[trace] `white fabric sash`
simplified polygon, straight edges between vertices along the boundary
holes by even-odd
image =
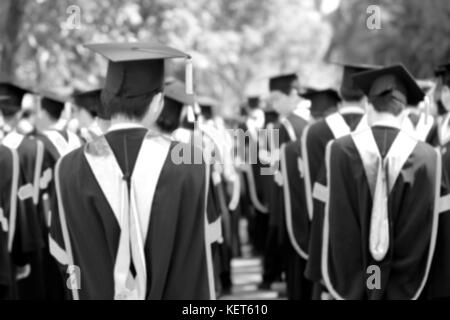
[[[266,206],[262,203],[258,197],[254,175],[252,167],[250,164],[246,164],[242,166],[242,170],[244,171],[247,177],[248,181],[249,192],[250,198],[252,202],[256,209],[262,213],[268,213],[268,210]]]
[[[45,136],[49,139],[56,149],[61,157],[80,147],[81,145],[79,138],[74,134],[68,131],[67,130],[68,137],[67,141],[58,131],[54,130],[47,130],[43,132]]]
[[[295,131],[290,121],[286,118],[282,118],[281,121],[282,124],[285,128],[291,141],[295,142],[296,140],[297,142],[297,138],[295,132]]]
[[[287,168],[286,157],[286,144],[281,147],[280,163],[281,161],[281,174],[282,172],[284,182],[283,187],[283,191],[285,207],[286,227],[289,239],[291,243],[298,255],[302,258],[306,260],[308,259],[308,254],[302,250],[294,234],[293,228],[292,213],[291,198],[289,182],[289,176]]]
[[[423,113],[420,114],[418,122],[415,127],[408,115],[412,112],[408,112],[405,117],[402,124],[402,129],[409,134],[417,139],[421,141],[425,141],[432,128],[434,124],[434,120],[432,116],[427,116]]]
[[[16,132],[16,131],[12,131],[6,135],[2,141],[2,144],[10,148],[11,149],[17,149],[23,141],[24,137],[23,135]]]
[[[334,139],[337,139],[346,135],[350,134],[351,131],[350,128],[346,122],[341,114],[336,112],[332,114],[325,118],[325,120],[328,126],[332,132]]]
[[[153,200],[159,177],[168,154],[171,141],[161,136],[153,136],[149,133],[143,142],[137,158],[134,170],[130,179],[130,190],[129,194],[127,183],[123,178],[123,174],[105,137],[101,137],[97,140],[88,144],[85,150],[85,156],[99,185],[107,200],[114,214],[121,229],[119,244],[114,269],[115,293],[115,299],[145,299],[147,287],[147,275],[144,248],[149,225]],[[130,264],[132,260],[136,270],[136,278],[133,277],[130,271]]]
[[[439,214],[442,209],[442,203],[439,205],[444,199],[440,199],[440,179],[442,171],[442,167],[441,158],[438,151],[436,149],[436,167],[435,186],[435,193],[433,218],[431,234],[426,268],[424,272],[424,275],[418,289],[411,298],[413,300],[417,300],[421,294],[427,281],[435,249],[438,225],[438,220]],[[329,229],[329,201],[326,201],[325,214],[323,227],[322,250],[322,256],[321,267],[324,283],[334,299],[341,300],[345,299],[335,288],[332,283],[328,269]],[[327,146],[325,160],[326,160],[327,176],[328,184],[332,175],[330,175],[331,152],[332,141]],[[390,180],[389,185],[392,183],[395,184],[395,181]]]
[[[450,132],[449,128],[450,120],[450,113],[448,113],[442,120],[439,127],[439,138],[441,146],[443,146],[449,142],[450,140]]]
[[[371,254],[376,261],[383,260],[389,248],[389,228],[388,205],[388,197],[393,188],[398,177],[405,163],[417,145],[417,141],[400,130],[388,153],[383,160],[381,156],[371,129],[352,134],[353,140],[359,153],[365,170],[366,176],[372,196],[373,202],[372,213],[371,217],[369,246]]]

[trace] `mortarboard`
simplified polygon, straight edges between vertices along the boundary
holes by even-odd
[[[434,72],[436,77],[442,79],[442,83],[448,86],[450,86],[450,63],[446,63],[446,64],[439,65],[435,70]]]
[[[247,106],[248,104],[249,109],[256,109],[260,108],[260,98],[258,96],[254,96],[252,97],[248,97],[247,102]]]
[[[341,101],[341,97],[339,95],[337,91],[331,88],[323,89],[312,89],[310,88],[300,95],[304,98],[311,101],[311,105],[310,109],[311,113],[314,118],[320,118],[324,116],[330,112],[328,111],[334,111],[337,107],[338,103]]]
[[[170,81],[166,81],[164,92],[165,97],[175,101],[183,105],[192,105],[194,102],[194,96],[189,94],[186,94],[185,88],[185,84],[183,82],[176,80],[172,80]]]
[[[40,107],[48,112],[53,118],[58,119],[59,119],[63,111],[65,106],[65,102],[68,100],[67,98],[55,93],[47,91],[45,91],[40,93],[41,98],[41,102]]]
[[[85,47],[105,57],[109,61],[108,66],[104,91],[119,97],[133,97],[150,93],[156,90],[163,90],[164,86],[164,59],[187,58],[186,71],[186,93],[193,94],[192,73],[192,65],[190,56],[183,52],[156,42],[135,42],[133,43],[114,43],[86,44]]]
[[[279,91],[285,94],[289,95],[292,89],[298,89],[298,79],[297,74],[293,73],[292,74],[288,74],[275,76],[270,78],[269,81],[269,89],[271,92],[274,91]]]
[[[352,101],[361,100],[364,96],[364,92],[356,85],[352,76],[357,73],[377,69],[379,68],[379,66],[364,64],[341,64],[343,67],[343,73],[341,85],[340,90],[340,95],[343,100]]]
[[[217,108],[219,103],[218,102],[218,101],[210,97],[205,96],[201,96],[196,99],[201,111],[201,113],[205,118],[210,119],[212,118],[213,114],[213,110]]]
[[[370,101],[371,99],[388,95],[406,105],[416,106],[424,99],[425,95],[417,83],[408,71],[403,65],[399,64],[375,70],[362,72],[354,75],[355,82],[368,97]]]
[[[31,92],[31,90],[10,82],[0,82],[0,96],[6,97],[8,99],[3,99],[0,102],[0,108],[5,115],[9,115],[14,114],[20,110],[22,105],[22,100],[25,94]]]
[[[109,117],[107,111],[104,107],[102,103],[100,98],[102,89],[95,89],[93,90],[76,93],[72,95],[74,102],[77,106],[86,110],[95,116],[105,120],[109,120]]]

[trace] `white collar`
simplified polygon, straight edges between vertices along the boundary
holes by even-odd
[[[349,105],[345,105],[340,108],[338,112],[343,115],[346,114],[364,114],[365,112],[363,109],[357,106]]]
[[[145,130],[145,127],[140,124],[131,122],[122,122],[124,123],[119,123],[111,125],[108,130],[107,132],[122,130],[129,129],[144,128]]]
[[[387,118],[389,119],[384,119],[374,122],[371,126],[371,127],[378,126],[390,127],[392,128],[401,129],[401,125],[397,119]]]
[[[302,118],[307,121],[310,121],[311,117],[311,114],[310,109],[304,107],[299,105],[292,113],[301,118]]]
[[[88,128],[91,131],[95,134],[101,136],[99,135],[103,135],[103,133],[96,119],[94,122],[92,122]]]

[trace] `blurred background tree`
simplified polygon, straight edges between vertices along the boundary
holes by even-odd
[[[100,86],[107,65],[104,59],[91,53],[83,47],[84,43],[109,41],[158,40],[191,53],[195,62],[196,91],[203,95],[210,95],[222,101],[224,113],[231,113],[247,95],[265,92],[267,79],[271,74],[298,71],[304,84],[319,82],[323,86],[334,86],[338,77],[334,68],[329,75],[315,70],[324,70],[323,60],[337,60],[382,63],[402,61],[419,77],[429,76],[434,66],[448,57],[450,45],[446,40],[449,33],[450,2],[443,0],[401,0],[393,2],[385,0],[215,0],[125,0],[92,1],[86,0],[1,0],[0,5],[0,36],[1,42],[0,79],[13,78],[39,89],[44,87],[69,93],[73,88],[86,89]],[[367,8],[372,3],[381,7],[382,30],[369,30],[366,26]],[[80,7],[80,28],[71,29],[67,23],[70,15],[66,10],[72,5]],[[170,74],[183,79],[183,63],[170,63]]]
[[[381,64],[389,64],[401,62],[407,66],[416,77],[421,78],[433,76],[433,70],[438,64],[450,61],[450,41],[445,40],[450,38],[450,2],[443,0],[430,0],[426,1],[414,0],[400,0],[396,1],[382,0],[347,0],[341,2],[340,8],[330,16],[328,20],[334,27],[334,35],[326,57],[330,59],[344,59],[352,61],[358,61]],[[371,30],[365,26],[368,15],[366,11],[369,5],[376,5],[380,6],[381,29]]]

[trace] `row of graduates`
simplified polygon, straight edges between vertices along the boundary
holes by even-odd
[[[264,109],[257,96],[248,100],[246,128],[257,132],[263,125],[278,139],[269,139],[269,144],[255,134],[254,143],[258,143],[258,161],[250,168],[242,171],[247,180],[248,199],[253,211],[253,244],[264,257],[264,273],[261,288],[266,289],[284,276],[287,283],[287,297],[294,300],[325,299],[440,299],[450,297],[448,219],[450,200],[448,196],[448,155],[450,107],[450,65],[443,65],[437,69],[433,81],[415,80],[403,65],[395,65],[386,67],[355,64],[341,64],[343,72],[339,92],[333,89],[300,89],[297,74],[282,75],[270,79],[270,96]]]
[[[238,206],[239,180],[231,161],[231,139],[226,133],[223,122],[212,120],[213,100],[193,96],[191,62],[188,54],[158,43],[105,43],[85,46],[108,59],[108,70],[103,88],[85,92],[75,92],[72,97],[63,97],[47,91],[34,92],[12,82],[0,83],[0,107],[2,118],[0,141],[1,198],[0,207],[1,228],[0,233],[0,299],[212,299],[231,290],[230,268],[232,233],[232,213]],[[164,66],[166,59],[186,58],[186,83],[167,77]],[[74,121],[63,121],[62,116],[70,99]],[[189,161],[179,163],[177,156],[184,159],[186,151]],[[213,163],[206,161],[212,156],[221,160]],[[201,162],[194,162],[199,152]]]

